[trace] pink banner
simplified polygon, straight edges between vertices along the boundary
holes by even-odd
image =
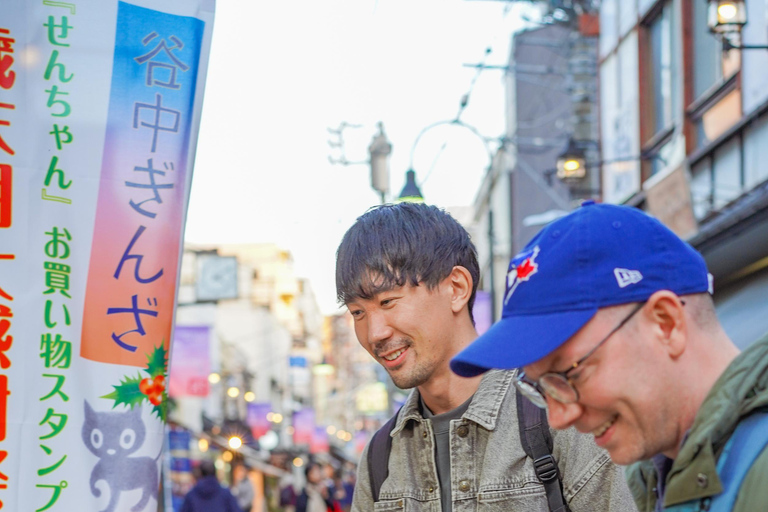
[[[311,454],[324,453],[329,453],[329,446],[328,435],[325,427],[319,426],[315,426],[313,429],[309,450]]]
[[[299,445],[310,445],[314,430],[315,414],[313,408],[304,408],[294,414],[293,424],[294,430],[294,444]]]
[[[266,434],[271,428],[271,424],[267,417],[267,416],[271,411],[271,403],[249,403],[247,406],[247,414],[246,421],[249,427],[251,428],[252,436],[256,439]]]
[[[210,359],[209,355],[210,333],[210,326],[176,326],[174,330],[173,347],[170,366],[170,382],[169,393],[170,397],[198,396],[203,397],[208,396],[209,390]]]

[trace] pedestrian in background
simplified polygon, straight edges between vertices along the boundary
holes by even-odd
[[[284,512],[295,512],[297,496],[293,483],[293,475],[287,474],[280,478],[279,487],[280,485],[279,505]]]
[[[585,203],[581,208],[545,227],[510,264],[503,318],[450,363],[456,372],[469,377],[491,368],[524,368],[515,381],[518,389],[541,407],[547,407],[550,425],[558,429],[575,428],[590,433],[618,464],[631,464],[630,484],[641,512],[698,510],[746,512],[768,510],[768,355],[768,338],[762,339],[740,354],[718,321],[711,295],[713,285],[702,256],[658,221],[636,208]]]
[[[323,465],[317,462],[309,462],[305,468],[306,482],[305,486],[302,492],[298,497],[296,501],[296,512],[339,512],[338,503],[330,496],[328,487],[325,483]]]
[[[232,468],[232,481],[231,492],[235,497],[239,506],[243,512],[251,512],[253,502],[255,495],[253,485],[248,475],[248,468],[243,462],[236,462]]]
[[[179,512],[242,512],[231,492],[220,484],[216,476],[216,470],[213,461],[207,460],[203,460],[200,464],[199,469],[200,477],[195,485],[185,497]]]
[[[554,435],[540,422],[546,418],[534,407],[536,423],[530,431],[519,421],[518,398],[513,385],[514,372],[497,371],[469,379],[456,376],[449,368],[450,359],[477,338],[472,311],[480,275],[476,251],[466,230],[444,210],[423,204],[404,203],[377,207],[362,215],[344,236],[337,253],[336,278],[338,299],[351,312],[358,341],[387,371],[397,386],[403,389],[414,388],[396,417],[373,437],[392,443],[369,443],[361,456],[351,510],[362,512],[375,510],[478,510],[483,509],[534,512],[568,509],[574,512],[630,512],[635,508],[622,472],[590,438],[573,429]],[[521,430],[527,441],[538,434],[547,453],[536,466],[524,447]],[[375,476],[383,471],[386,476],[378,487]],[[537,467],[545,469],[539,478]]]

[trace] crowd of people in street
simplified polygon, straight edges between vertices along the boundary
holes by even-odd
[[[347,512],[351,509],[353,493],[355,486],[355,471],[344,470],[328,462],[310,461],[305,467],[305,487],[297,494],[292,484],[288,481],[283,483],[280,494],[280,505],[285,512]]]
[[[297,489],[292,475],[286,475],[280,482],[279,495],[275,501],[279,502],[279,510],[283,512],[350,512],[355,482],[355,473],[348,468],[342,468],[340,464],[311,460],[304,467],[305,483]],[[202,460],[196,469],[197,479],[195,486],[185,496],[180,512],[257,512],[254,508],[255,490],[252,482],[248,475],[249,469],[245,464],[239,461],[231,465],[231,484],[228,489],[218,478],[214,462],[210,460]],[[258,512],[267,512],[265,508]]]

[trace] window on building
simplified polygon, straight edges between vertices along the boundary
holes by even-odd
[[[722,79],[722,60],[720,44],[717,40],[709,31],[707,23],[708,2],[693,0],[692,4],[693,16],[693,28],[692,32],[693,40],[693,58],[695,71],[693,79],[694,93],[694,98],[699,98],[708,90]]]
[[[693,128],[693,140],[696,147],[702,147],[713,141],[737,122],[741,116],[741,93],[736,76],[741,66],[741,52],[734,50],[723,53],[721,44],[715,36],[711,34],[707,25],[707,1],[691,1],[692,17],[690,28],[692,34],[691,55],[689,59],[693,77],[689,92],[692,102],[687,108]]]
[[[707,93],[712,91],[726,79],[734,75],[740,68],[740,51],[722,52],[722,45],[709,30],[707,23],[708,2],[693,0],[692,4],[693,12],[692,43],[694,72],[693,83],[694,100],[699,100]]]
[[[648,105],[650,109],[650,114],[648,135],[656,136],[672,127],[678,107],[677,103],[679,76],[677,63],[678,59],[676,25],[673,2],[666,2],[647,23],[646,37],[648,42],[646,60]]]
[[[691,166],[691,172],[690,191],[694,215],[697,220],[702,220],[714,212],[718,212],[742,195],[745,190],[745,175],[742,155],[746,156],[741,134],[737,134],[718,147],[712,152]]]
[[[675,166],[677,162],[669,157],[677,154],[678,143],[675,139],[680,138],[683,118],[681,80],[679,70],[681,58],[681,28],[678,15],[679,1],[669,0],[665,2],[660,2],[652,8],[641,24],[640,60],[641,80],[641,128],[642,152],[645,156],[642,166],[642,179],[645,180],[661,171]]]
[[[742,194],[743,190],[741,137],[738,136],[731,139],[716,150],[714,155],[713,164],[714,186],[714,200],[713,205],[714,209],[719,210],[738,197]]]
[[[697,220],[703,219],[712,209],[713,193],[713,188],[711,168],[711,160],[707,157],[702,160],[691,167],[691,178],[690,185],[691,201],[694,215]]]
[[[768,115],[764,115],[746,128],[744,134],[744,153],[745,189],[749,190],[768,180],[768,149]]]

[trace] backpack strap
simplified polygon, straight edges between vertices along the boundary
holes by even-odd
[[[546,411],[536,406],[515,389],[516,394],[518,421],[522,446],[526,454],[533,460],[537,478],[544,485],[547,497],[550,512],[570,512],[563,496],[561,479],[556,461],[552,455],[553,441],[546,417]]]
[[[391,433],[395,426],[398,414],[396,413],[373,435],[368,449],[367,460],[372,494],[374,502],[378,502],[381,486],[388,476],[388,464],[392,442]]]

